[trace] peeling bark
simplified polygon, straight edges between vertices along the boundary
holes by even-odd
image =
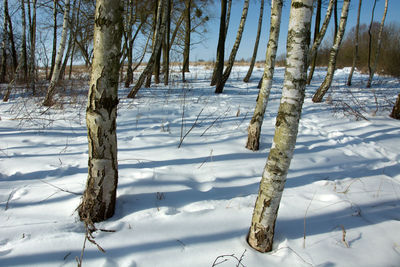
[[[88,165],[88,175],[86,187],[83,196],[82,201],[78,208],[80,219],[90,226],[95,222],[103,221],[113,216],[115,208],[117,183],[118,183],[117,144],[116,128],[116,124],[118,97],[117,93],[118,89],[119,73],[121,52],[121,39],[123,30],[122,15],[123,8],[120,1],[115,1],[97,0],[96,7],[94,34],[94,54],[87,107],[86,118],[88,133],[89,158]]]
[[[313,7],[313,0],[293,0],[291,6],[288,37],[287,38],[287,64],[285,74],[281,100],[276,121],[275,133],[273,143],[262,176],[260,184],[259,193],[256,201],[248,237],[248,242],[251,247],[261,252],[267,252],[272,250],[275,224],[278,210],[288,171],[293,154],[296,141],[300,116],[305,94],[305,90],[307,71],[307,54],[310,38],[310,29]]]
[[[263,76],[261,81],[261,87],[259,92],[255,109],[254,114],[251,120],[250,124],[248,128],[248,137],[246,147],[251,150],[255,151],[259,149],[259,142],[263,120],[268,101],[273,79],[277,49],[278,47],[282,8],[283,4],[282,0],[276,0],[272,2],[271,11],[270,31],[268,44],[267,46],[266,59]]]

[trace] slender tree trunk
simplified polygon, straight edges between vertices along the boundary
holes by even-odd
[[[374,0],[374,2],[372,10],[370,25],[369,24],[368,33],[369,38],[368,45],[368,68],[370,74],[372,71],[371,63],[372,45],[372,28],[374,20],[374,15],[376,4],[376,0]]]
[[[249,4],[249,0],[245,0],[244,3],[242,14],[235,42],[231,51],[227,66],[224,71],[222,79],[216,83],[216,88],[215,93],[222,93],[223,91],[224,86],[229,77],[235,61],[236,55],[240,45],[241,39],[245,24],[247,16]]]
[[[314,35],[313,42],[317,39],[320,29],[321,16],[322,0],[318,0],[317,7],[316,17],[315,22]],[[317,60],[317,50],[316,53],[312,61],[308,76],[307,81],[308,86],[310,84],[314,73]]]
[[[256,60],[259,43],[261,32],[263,16],[264,2],[264,0],[261,0],[260,12],[259,17],[257,32],[256,39],[253,51],[253,53],[248,71],[243,81],[247,83],[248,82],[249,82]]]
[[[390,115],[391,117],[395,119],[400,120],[400,93],[397,98],[396,102]]]
[[[232,2],[232,0],[226,0],[228,1],[227,4],[226,18],[225,29],[225,40],[227,35],[228,31],[230,22],[231,9],[233,0]]]
[[[162,42],[163,36],[165,32],[166,22],[166,16],[167,18],[166,12],[167,8],[165,8],[167,0],[159,0],[158,4],[157,13],[157,21],[161,20],[161,23],[157,25],[155,32],[155,42],[153,46],[153,50],[145,69],[144,69],[135,85],[132,89],[128,95],[128,98],[134,98],[140,89],[143,84],[144,80],[152,73],[157,54],[158,54],[161,49]]]
[[[7,61],[7,55],[6,51],[7,43],[7,35],[8,37],[7,30],[7,22],[8,24],[6,13],[7,12],[6,9],[8,7],[7,2],[7,0],[4,0],[3,3],[4,12],[3,29],[2,51],[2,59],[0,77],[0,82],[3,83],[6,81]]]
[[[212,86],[216,85],[217,81],[218,81],[222,79],[224,64],[225,40],[226,35],[225,34],[226,18],[227,0],[221,0],[221,14],[220,18],[219,37],[218,41],[217,50],[216,61],[210,85]]]
[[[332,14],[333,6],[335,0],[330,0],[328,5],[325,17],[323,23],[319,32],[316,39],[314,41],[310,50],[308,58],[308,67],[316,55],[318,49],[326,33],[329,23]]]
[[[354,73],[355,68],[358,58],[359,39],[359,35],[360,17],[362,2],[362,0],[359,0],[358,10],[357,17],[357,21],[355,31],[355,40],[353,58],[352,66],[349,74],[347,82],[347,86],[351,86],[353,73]]]
[[[337,4],[338,4],[337,0],[334,0],[334,34],[335,38],[336,38],[338,30],[338,9]]]
[[[26,20],[25,5],[25,1],[23,0],[21,0],[21,13],[22,27],[22,31],[21,50],[21,58],[22,78],[23,81],[26,82],[28,77],[28,73],[27,56],[26,36]]]
[[[53,73],[57,51],[57,0],[53,0],[53,38],[52,49],[51,66],[50,70],[49,79],[51,79]]]
[[[248,137],[246,147],[251,150],[255,151],[259,149],[259,142],[263,120],[268,101],[269,96],[272,85],[274,72],[276,55],[278,46],[282,10],[283,2],[282,0],[273,0],[271,8],[270,31],[268,44],[267,46],[266,59],[262,81],[262,84],[259,92],[253,117],[248,128]]]
[[[388,6],[388,0],[385,0],[385,7],[383,16],[381,22],[378,34],[377,43],[377,47],[375,53],[375,57],[373,66],[368,70],[370,70],[369,74],[369,78],[367,84],[367,88],[370,88],[371,86],[373,77],[376,70],[377,65],[379,60],[380,51],[382,42],[382,35],[384,27],[384,24],[387,12]]]
[[[30,0],[28,0],[28,11],[29,17],[30,39],[30,62],[29,66],[30,86],[34,96],[36,93],[35,83],[36,71],[36,64],[35,66],[36,61],[35,57],[36,45],[36,18],[37,0],[33,0],[32,3],[32,10],[31,7]]]
[[[190,45],[191,25],[191,0],[185,0],[185,42],[184,40],[185,45],[184,46],[183,57],[182,76],[184,82],[185,80],[185,72],[189,72],[189,65]]]
[[[13,67],[12,71],[15,73],[16,70],[18,65],[18,62],[16,48],[14,40],[14,35],[13,30],[12,21],[9,15],[8,8],[8,4],[9,3],[5,3],[7,6],[3,7],[5,8],[5,14],[8,21],[8,27],[9,29],[8,34],[11,47],[11,54]]]
[[[122,13],[121,15],[122,6],[119,0],[107,1],[109,0],[96,0],[96,6],[94,36],[94,54],[87,107],[86,118],[88,133],[89,156],[88,169],[88,177],[86,186],[81,203],[78,208],[80,218],[86,225],[89,229],[94,227],[93,223],[105,220],[113,216],[115,209],[118,178],[117,146],[116,123],[118,99],[118,93],[119,74],[121,51],[121,39],[123,30]]]
[[[337,35],[335,37],[335,41],[331,49],[329,63],[328,67],[327,74],[324,81],[314,95],[312,99],[314,103],[322,102],[323,97],[330,87],[333,79],[334,74],[336,67],[336,60],[344,34],[347,20],[349,7],[350,3],[350,0],[344,0],[343,3],[341,15],[340,22]]]
[[[133,47],[130,46],[130,42],[132,37],[132,27],[134,22],[133,19],[133,1],[131,0],[127,2],[126,11],[127,16],[126,19],[125,34],[124,32],[125,40],[126,54],[128,59],[127,70],[127,72],[125,82],[125,87],[128,88],[133,80],[133,70],[132,72],[133,57],[132,53]]]
[[[313,0],[293,0],[291,6],[289,28],[287,42],[287,63],[281,100],[276,121],[274,140],[263,173],[260,185],[258,197],[256,201],[248,237],[249,245],[260,252],[267,252],[272,250],[272,246],[276,219],[278,210],[284,187],[288,171],[295,147],[298,130],[298,126],[305,94],[305,90],[307,71],[307,59],[310,36],[310,29],[313,7]]]
[[[70,0],[66,0],[65,3],[64,11],[63,26],[62,34],[58,51],[55,63],[53,74],[51,78],[50,84],[48,88],[47,87],[47,92],[44,102],[43,100],[43,105],[46,106],[51,106],[54,104],[53,100],[53,96],[55,92],[55,88],[59,80],[61,68],[62,60],[66,43],[68,30],[69,11],[70,9]]]
[[[167,10],[166,15],[167,13],[166,24],[166,28],[164,36],[163,53],[163,65],[164,81],[164,85],[168,85],[169,81],[169,70],[170,50],[170,40],[171,20],[171,1],[173,0],[167,0]]]

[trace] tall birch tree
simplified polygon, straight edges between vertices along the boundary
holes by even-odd
[[[379,60],[380,51],[382,42],[382,35],[387,12],[388,8],[388,0],[385,0],[385,7],[383,16],[381,21],[379,30],[378,34],[377,43],[377,47],[375,53],[375,57],[373,66],[370,68],[369,69],[369,76],[367,84],[367,88],[370,88],[371,86],[373,77],[376,70],[377,64]]]
[[[251,150],[255,151],[259,149],[259,142],[263,120],[269,97],[270,91],[272,86],[275,64],[276,55],[278,46],[282,11],[283,1],[281,0],[274,0],[271,4],[270,31],[266,54],[266,58],[262,80],[262,84],[258,94],[255,110],[248,129],[248,137],[246,147]]]
[[[46,97],[43,102],[44,107],[45,106],[51,106],[54,104],[53,100],[53,96],[55,92],[55,88],[60,78],[61,66],[67,39],[68,31],[69,12],[70,8],[70,0],[66,0],[65,2],[64,13],[63,23],[62,34],[59,46],[53,71],[49,86],[48,85]]]
[[[242,80],[245,82],[249,82],[251,76],[253,71],[256,60],[258,49],[261,32],[263,18],[264,4],[264,0],[261,0],[260,10],[258,24],[256,37],[253,53],[248,71],[244,79]]]
[[[88,133],[89,158],[88,165],[88,176],[86,186],[81,203],[78,208],[80,219],[85,222],[87,227],[93,227],[93,223],[105,220],[113,216],[115,210],[116,194],[118,179],[117,144],[116,127],[116,123],[118,99],[118,86],[121,50],[121,42],[123,29],[122,14],[123,7],[120,0],[96,0],[96,6],[94,32],[94,54],[88,98],[86,118]]]
[[[307,59],[310,36],[310,29],[313,7],[313,0],[293,0],[291,5],[287,43],[287,62],[281,99],[276,122],[274,140],[262,176],[258,196],[256,201],[248,237],[248,242],[251,247],[261,252],[267,252],[272,250],[272,246],[276,219],[279,206],[286,179],[287,174],[294,151],[298,130],[298,126],[305,94],[305,90],[307,74]]]
[[[320,30],[321,14],[322,4],[322,0],[317,0],[317,8],[316,13],[315,24],[314,33],[313,42],[315,42],[318,36]],[[317,50],[313,59],[310,63],[311,63],[310,69],[308,75],[307,82],[308,86],[310,84],[314,73],[317,60]]]
[[[227,0],[221,0],[221,13],[220,17],[219,36],[217,47],[216,61],[210,85],[212,86],[216,85],[217,82],[222,79],[224,64],[225,43],[226,35],[226,18],[227,4]]]
[[[358,10],[357,15],[357,19],[355,31],[355,35],[354,48],[352,65],[348,78],[347,82],[347,86],[351,86],[353,74],[354,72],[358,57],[359,43],[359,32],[360,20],[360,16],[362,4],[362,0],[359,0]]]
[[[333,79],[334,74],[336,67],[336,60],[344,34],[347,20],[348,16],[348,12],[350,3],[350,0],[344,0],[343,3],[338,31],[335,37],[334,43],[330,51],[330,56],[329,60],[327,73],[325,78],[323,82],[314,95],[312,99],[313,103],[322,102],[323,97],[330,87]]]
[[[222,80],[221,78],[218,82],[217,80],[215,92],[216,93],[218,94],[223,92],[223,90],[224,86],[230,75],[231,71],[233,67],[237,52],[239,48],[242,36],[244,29],[249,7],[249,0],[244,0],[244,3],[240,22],[239,26],[234,45],[233,45],[228,61],[227,65],[223,73]]]

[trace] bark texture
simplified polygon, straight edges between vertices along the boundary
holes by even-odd
[[[322,0],[318,0],[317,7],[317,9],[315,21],[314,35],[313,42],[317,39],[319,33],[320,27],[321,16]],[[307,84],[309,85],[310,84],[314,73],[317,60],[317,50],[312,60],[307,80]]]
[[[45,106],[50,106],[54,105],[53,98],[55,92],[55,88],[59,80],[60,74],[61,73],[62,61],[66,44],[68,32],[68,25],[70,5],[70,0],[66,0],[65,3],[64,12],[63,25],[62,34],[59,47],[57,54],[55,63],[52,75],[45,99],[43,102],[44,107]]]
[[[231,71],[233,67],[237,52],[239,48],[242,36],[244,29],[249,7],[249,0],[245,0],[244,3],[240,22],[239,26],[234,45],[233,46],[229,57],[228,62],[222,77],[223,78],[216,82],[216,88],[215,93],[222,93],[223,91],[224,86],[230,75]]]
[[[355,31],[355,40],[354,49],[352,66],[349,74],[347,82],[347,86],[351,86],[352,82],[352,79],[355,68],[357,61],[358,57],[359,41],[359,33],[360,19],[360,15],[362,3],[362,0],[359,0],[358,11],[357,15],[357,19]]]
[[[335,37],[334,43],[330,51],[330,56],[328,66],[327,74],[323,82],[312,98],[312,101],[315,103],[322,102],[323,97],[330,87],[333,79],[334,74],[336,67],[336,60],[344,34],[347,20],[349,7],[350,3],[350,0],[344,0],[343,3],[340,21],[338,31]]]
[[[397,98],[396,102],[390,115],[391,117],[395,119],[400,120],[400,93]]]
[[[216,85],[217,81],[218,81],[222,79],[224,64],[224,59],[226,32],[226,19],[227,1],[225,0],[221,0],[221,13],[220,18],[219,37],[218,41],[217,50],[216,61],[210,85],[212,86]]]
[[[96,7],[94,33],[94,54],[87,107],[86,118],[88,133],[89,156],[88,167],[88,177],[86,186],[80,206],[78,208],[80,219],[90,226],[95,222],[103,221],[113,216],[115,208],[117,183],[118,182],[117,145],[116,126],[116,122],[118,98],[117,94],[121,51],[121,40],[123,29],[122,16],[121,16],[123,8],[119,1],[96,0]]]
[[[193,0],[185,0],[185,38],[184,43],[185,43],[184,47],[183,56],[183,65],[182,70],[183,80],[184,82],[185,78],[184,72],[189,72],[189,66],[190,46],[191,24],[191,1]]]
[[[263,173],[260,185],[258,197],[256,201],[249,233],[248,237],[248,241],[251,247],[261,252],[271,251],[272,247],[276,218],[290,163],[292,158],[298,131],[298,125],[305,94],[307,58],[308,50],[310,39],[310,29],[313,6],[313,0],[293,0],[291,6],[287,44],[287,63],[281,100],[276,121],[274,140]]]
[[[264,4],[264,0],[261,0],[260,12],[259,16],[257,32],[255,44],[254,46],[253,53],[248,71],[244,79],[242,80],[245,82],[249,82],[251,76],[253,71],[256,60],[259,43],[261,32],[263,16]]]
[[[383,16],[381,22],[378,35],[376,52],[375,53],[375,57],[373,66],[369,69],[369,78],[367,84],[367,88],[370,88],[371,86],[373,77],[376,70],[377,64],[379,60],[380,51],[382,42],[382,35],[387,12],[388,6],[388,0],[386,0],[385,3],[385,7]]]
[[[268,101],[273,79],[276,55],[278,46],[283,0],[273,0],[271,8],[270,31],[266,54],[266,59],[262,81],[257,100],[255,110],[248,129],[248,137],[246,147],[251,150],[255,151],[259,150],[259,142],[263,120]]]

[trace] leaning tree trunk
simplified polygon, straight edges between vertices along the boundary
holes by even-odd
[[[270,31],[268,44],[267,46],[266,59],[262,81],[262,84],[259,92],[255,109],[254,114],[251,120],[250,124],[248,128],[248,137],[246,147],[251,150],[255,151],[259,149],[259,142],[263,120],[269,97],[270,92],[272,85],[274,72],[275,62],[279,39],[279,35],[283,2],[282,0],[276,0],[272,2],[271,10]]]
[[[317,9],[315,21],[314,35],[313,42],[317,39],[320,29],[321,16],[322,0],[318,0],[317,7]],[[311,63],[310,69],[308,75],[307,82],[308,86],[310,84],[315,70],[317,59],[317,50],[316,53]]]
[[[349,7],[350,3],[350,0],[344,0],[343,3],[341,15],[340,22],[337,34],[335,37],[335,40],[330,52],[330,57],[328,67],[327,74],[324,81],[314,95],[312,99],[313,103],[322,102],[323,97],[330,87],[332,82],[336,66],[336,60],[344,34],[347,20]]]
[[[227,0],[221,0],[221,14],[220,18],[219,37],[218,41],[217,50],[216,61],[210,85],[213,86],[222,79],[224,64],[225,41],[226,37],[225,32],[226,22],[226,18]]]
[[[249,0],[245,0],[244,3],[242,14],[237,34],[235,42],[231,51],[229,59],[221,80],[217,81],[215,93],[219,94],[223,92],[223,90],[224,86],[230,75],[231,71],[233,67],[237,52],[239,48],[247,16],[248,12],[249,4]]]
[[[96,0],[96,7],[94,33],[94,47],[92,68],[86,115],[86,120],[88,132],[89,157],[88,166],[88,177],[85,191],[81,202],[78,208],[80,219],[85,222],[87,227],[94,227],[93,223],[105,220],[113,216],[115,209],[118,178],[117,146],[116,125],[118,98],[118,89],[121,49],[121,39],[123,30],[122,13],[121,15],[122,6],[119,0],[110,1],[106,0]]]
[[[318,34],[316,39],[314,40],[308,56],[308,67],[310,64],[310,62],[312,62],[316,56],[319,47],[324,37],[326,32],[329,25],[329,22],[331,18],[333,7],[334,1],[336,0],[330,0],[327,9],[325,17],[320,30]]]
[[[352,66],[349,74],[347,82],[347,86],[351,86],[353,74],[354,72],[358,57],[359,41],[359,33],[360,19],[360,15],[362,3],[362,0],[359,0],[358,11],[357,15],[357,19],[355,31],[355,40],[353,58]]]
[[[378,35],[377,42],[377,46],[375,54],[374,64],[373,65],[369,70],[370,70],[369,74],[369,78],[367,84],[367,88],[370,88],[371,86],[372,81],[379,59],[380,52],[382,41],[382,36],[384,25],[385,20],[387,12],[388,6],[388,0],[386,0],[385,3],[385,7],[383,16],[381,22]]]
[[[152,53],[145,68],[141,74],[135,85],[132,89],[128,95],[128,98],[134,98],[148,76],[152,73],[157,54],[160,52],[164,33],[166,24],[166,12],[167,8],[165,8],[167,0],[159,0],[157,11],[157,21],[161,21],[161,23],[157,23],[155,34],[155,43],[153,47]]]
[[[261,32],[263,16],[264,2],[264,0],[261,0],[260,12],[259,17],[257,32],[256,39],[253,51],[253,53],[248,71],[243,81],[247,83],[248,82],[249,82],[255,63],[256,60],[259,43]]]
[[[232,5],[232,0],[227,0],[227,9],[226,14],[225,31],[225,40],[227,35],[228,31],[230,22],[231,9]]]
[[[248,237],[249,245],[260,252],[264,252],[271,251],[273,241],[276,218],[286,179],[287,174],[294,151],[298,130],[298,126],[305,94],[305,90],[307,71],[307,59],[310,36],[310,29],[313,7],[313,0],[293,0],[291,6],[289,28],[287,42],[287,62],[281,100],[276,121],[274,140],[265,166],[260,184],[259,193],[256,201]]]
[[[400,120],[400,93],[397,98],[396,102],[390,115],[391,117],[395,119]]]
[[[44,102],[43,100],[43,105],[46,106],[51,106],[54,104],[53,100],[53,96],[55,92],[55,88],[59,80],[61,70],[61,66],[65,48],[66,44],[68,29],[69,12],[70,6],[70,0],[66,0],[64,10],[63,27],[61,39],[59,49],[57,55],[53,72],[49,86],[47,89],[47,93]]]
[[[185,72],[189,72],[189,66],[190,46],[191,25],[191,0],[186,0],[184,1],[185,7],[185,31],[184,44],[183,59],[182,74],[182,78],[184,82],[185,80]]]

